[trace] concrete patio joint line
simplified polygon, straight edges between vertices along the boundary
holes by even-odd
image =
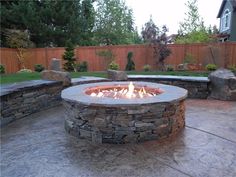
[[[215,134],[213,133],[208,132],[204,130],[193,127],[186,125],[186,127],[200,131],[206,133],[217,137],[223,139],[232,143],[236,144],[236,142],[234,141],[223,137]]]

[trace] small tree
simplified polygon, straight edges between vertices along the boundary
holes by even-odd
[[[25,60],[27,48],[33,47],[34,45],[32,41],[30,40],[30,36],[27,30],[23,31],[21,30],[17,30],[9,29],[5,31],[6,39],[6,43],[8,47],[12,48],[16,48],[17,50],[17,56],[19,65],[19,69],[26,69],[25,64]]]
[[[106,69],[110,67],[108,66],[115,60],[115,56],[111,50],[109,48],[108,50],[104,50],[96,52],[96,55],[100,56],[98,57],[103,57],[104,61],[104,62]]]
[[[132,61],[133,53],[134,52],[128,52],[127,59],[126,71],[130,71],[135,70],[135,64],[133,60]]]
[[[165,70],[164,60],[171,54],[171,50],[167,47],[167,38],[166,33],[168,30],[166,26],[163,26],[161,31],[156,25],[155,25],[151,17],[149,21],[149,22],[146,23],[144,28],[142,30],[142,36],[145,42],[148,43],[153,46],[154,56],[156,58],[157,58],[158,69],[163,70]]]
[[[188,0],[186,4],[185,4],[188,10],[187,11],[185,14],[186,17],[185,17],[184,21],[180,23],[180,26],[179,33],[184,35],[192,32],[202,30],[204,27],[205,29],[203,19],[201,18],[198,11],[197,0]]]
[[[219,30],[215,24],[212,28],[212,33],[215,34],[219,34]]]
[[[183,22],[180,23],[178,32],[178,36],[176,40],[176,43],[182,44],[193,43],[206,43],[211,41],[212,40],[210,37],[212,30],[210,26],[208,29],[204,26],[204,22],[200,15],[199,15],[197,3],[197,0],[188,0],[186,4],[185,4],[187,8],[187,13],[185,13],[185,17]],[[209,29],[210,27],[210,31]]]
[[[72,72],[70,71],[74,71],[75,63],[76,59],[74,57],[74,47],[71,41],[72,40],[68,40],[66,43],[66,48],[64,53],[62,57],[63,57],[63,59],[67,62],[64,65],[64,69],[67,71]]]

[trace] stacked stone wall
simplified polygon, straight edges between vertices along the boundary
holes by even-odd
[[[65,123],[65,129],[71,134],[79,138],[85,138],[97,143],[120,143],[141,142],[147,140],[160,139],[165,138],[178,133],[185,125],[185,109],[184,102],[182,99],[181,101],[166,103],[160,103],[136,106],[123,106],[117,107],[84,105],[82,104],[64,101],[63,102],[66,109],[65,116],[66,114]]]
[[[43,84],[44,83],[39,84],[29,87],[30,86],[17,90],[17,89],[10,93],[5,94],[1,96],[1,125],[4,125],[21,118],[36,112],[56,106],[57,106],[62,103],[61,102],[61,98],[60,94],[63,87],[61,82],[56,82],[52,81],[51,83]]]

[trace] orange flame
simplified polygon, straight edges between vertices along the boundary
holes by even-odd
[[[96,93],[94,92],[90,94],[90,96],[95,97],[100,97],[98,98],[109,96],[107,97],[111,97],[115,99],[124,98],[130,98],[128,99],[139,97],[137,98],[141,98],[153,96],[157,95],[154,93],[151,94],[146,91],[144,87],[143,87],[140,89],[135,88],[134,84],[131,81],[128,86],[128,90],[127,88],[116,88],[104,90],[98,90],[98,92]]]

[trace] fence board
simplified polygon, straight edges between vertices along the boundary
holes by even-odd
[[[86,47],[80,47],[75,49],[75,55],[77,62],[87,61],[88,63],[89,71],[101,71],[106,70],[108,62],[102,57],[97,54],[99,51],[110,50],[115,56],[116,62],[120,65],[120,69],[124,70],[127,63],[127,55],[129,51],[133,52],[133,58],[137,71],[143,70],[143,65],[149,64],[153,69],[157,69],[157,63],[153,56],[152,47],[148,45],[118,45],[116,46],[104,46],[100,47],[96,46]],[[209,63],[214,63],[221,67],[225,67],[231,65],[236,65],[236,42],[226,42],[228,43],[204,44],[194,44],[188,45],[178,44],[172,44],[168,46],[172,52],[170,56],[166,60],[166,64],[170,64],[176,67],[183,62],[186,54],[189,53],[192,55],[198,64],[202,64],[202,69],[204,69],[204,66]],[[64,48],[38,48],[28,49],[26,53],[26,59],[25,63],[26,67],[33,70],[35,64],[42,64],[46,69],[50,69],[50,62],[52,58],[57,58],[61,59],[64,52]],[[5,66],[6,73],[13,73],[17,72],[20,68],[17,58],[17,49],[1,48],[0,47],[1,59],[0,63]],[[63,67],[64,60],[61,66]]]

